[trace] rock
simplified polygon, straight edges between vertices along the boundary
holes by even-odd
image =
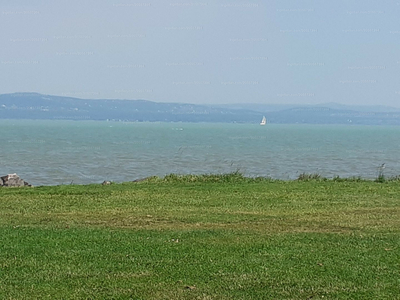
[[[26,182],[19,177],[15,172],[14,174],[10,174],[0,177],[0,186],[9,187],[17,187],[30,186],[32,185],[27,182]]]
[[[109,181],[103,181],[102,185],[109,185],[112,183]]]

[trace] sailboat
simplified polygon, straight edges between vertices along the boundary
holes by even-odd
[[[262,121],[261,120],[260,125],[266,125],[267,121],[265,116],[263,116]]]

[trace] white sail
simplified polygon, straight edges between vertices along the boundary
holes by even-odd
[[[266,123],[267,121],[265,116],[264,115],[260,124],[261,125],[266,125]]]

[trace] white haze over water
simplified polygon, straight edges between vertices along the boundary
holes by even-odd
[[[0,93],[33,92],[81,98],[97,98],[144,99],[162,102],[215,103],[277,103],[312,104],[330,102],[360,105],[385,105],[399,107],[400,89],[398,82],[400,67],[400,30],[399,23],[400,3],[396,1],[350,1],[346,0],[330,1],[299,0],[253,1],[194,1],[70,0],[51,1],[46,0],[1,0],[0,5]]]
[[[0,170],[2,175],[16,172],[25,180],[34,185],[47,185],[100,183],[104,180],[122,182],[155,175],[162,176],[172,173],[185,174],[224,173],[239,170],[248,176],[266,176],[282,179],[295,179],[302,173],[317,173],[327,177],[339,176],[344,177],[358,176],[371,179],[376,178],[379,166],[385,162],[386,166],[384,171],[386,176],[400,175],[400,163],[398,159],[400,148],[400,127],[392,126],[275,125],[271,124],[264,126],[245,124],[140,123],[77,121],[48,121],[0,120],[2,135],[0,158]]]

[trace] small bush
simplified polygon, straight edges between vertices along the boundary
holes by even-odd
[[[359,182],[366,181],[366,179],[361,178],[361,176],[356,177],[356,176],[351,177],[347,178],[341,178],[338,176],[334,176],[332,180],[338,182]]]
[[[383,174],[379,174],[377,178],[376,177],[375,182],[377,182],[382,183],[386,181],[385,176]]]
[[[328,178],[321,177],[321,175],[317,173],[307,174],[309,173],[301,173],[298,178],[297,180],[302,181],[308,181],[313,180],[322,181],[326,181],[327,179]]]
[[[386,181],[400,181],[400,175],[397,175],[386,179]]]
[[[178,174],[172,173],[167,175],[162,178],[155,176],[149,177],[141,180],[137,180],[136,182],[147,183],[156,183],[160,182],[177,183],[244,183],[269,182],[282,181],[277,179],[273,179],[269,177],[247,177],[242,174],[239,170],[230,173],[216,174],[201,174],[197,175],[193,174]]]
[[[223,174],[209,174],[195,175],[191,174],[187,175],[169,174],[164,177],[161,181],[168,182],[225,182],[229,183],[234,182],[244,182],[252,179],[246,177],[241,173],[237,171],[234,172]]]

